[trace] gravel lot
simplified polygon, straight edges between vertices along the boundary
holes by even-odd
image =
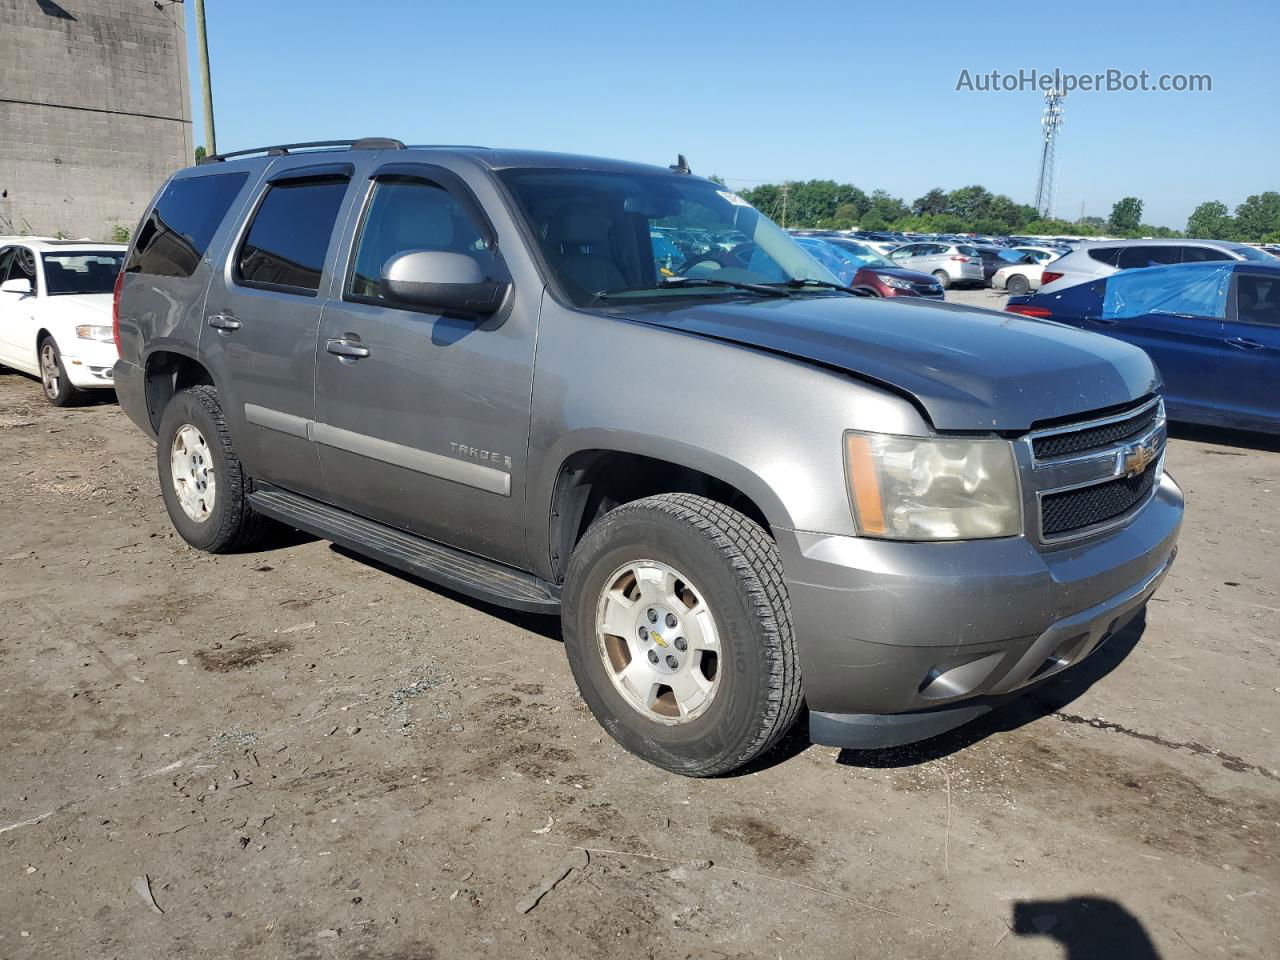
[[[810,746],[799,735],[745,776],[694,783],[643,765],[607,740],[576,696],[553,621],[513,615],[459,599],[295,534],[260,553],[213,558],[190,550],[172,532],[157,489],[153,449],[111,402],[60,411],[44,405],[36,381],[0,371],[0,737],[0,957],[382,957],[887,958],[1276,957],[1280,932],[1280,568],[1280,444],[1251,436],[1187,433],[1172,441],[1168,463],[1189,497],[1180,558],[1146,617],[1077,670],[1000,714],[917,748],[869,755]],[[527,914],[516,901],[572,864],[574,869]],[[961,293],[951,299],[1000,305],[991,293]]]

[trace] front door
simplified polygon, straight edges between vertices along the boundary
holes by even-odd
[[[1243,419],[1273,428],[1280,424],[1280,278],[1273,274],[1252,274],[1241,271],[1235,274],[1236,287],[1225,325],[1219,401],[1221,412],[1232,419]]]
[[[35,361],[36,354],[31,317],[36,303],[37,280],[35,258],[31,251],[25,247],[11,246],[0,251],[0,285],[6,280],[26,280],[30,284],[28,293],[0,292],[0,363],[31,373],[36,372]]]
[[[222,392],[223,405],[233,422],[240,457],[253,477],[319,498],[325,494],[316,450],[307,430],[313,416],[317,338],[332,244],[331,240],[350,185],[351,164],[289,166],[270,175],[248,224],[210,286],[199,345]]]
[[[493,317],[448,316],[400,305],[388,298],[380,279],[382,267],[396,254],[410,250],[443,250],[474,256],[489,275],[506,279],[506,268],[498,253],[492,227],[460,178],[430,165],[393,163],[376,170],[353,239],[341,289],[324,307],[317,357],[315,434],[331,501],[356,513],[508,564],[525,564],[523,509],[535,338],[540,290],[512,290],[508,304]]]

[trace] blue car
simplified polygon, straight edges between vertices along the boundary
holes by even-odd
[[[1280,433],[1280,266],[1254,261],[1192,263],[1124,271],[1058,291],[1009,298],[1007,312],[1054,321],[1112,336],[1145,349],[1160,370],[1166,385],[1166,407],[1170,419],[1226,427]]]

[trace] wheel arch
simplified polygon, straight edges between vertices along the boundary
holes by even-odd
[[[550,578],[560,583],[574,547],[592,522],[622,504],[661,493],[695,493],[729,506],[754,519],[771,537],[776,527],[790,527],[790,517],[778,494],[760,477],[746,467],[705,450],[645,438],[612,436],[581,446],[556,458],[557,465],[539,513],[542,519],[529,529],[546,531],[546,545],[531,544],[535,562],[545,560]]]
[[[143,361],[145,395],[147,412],[153,431],[157,431],[166,405],[179,391],[198,384],[216,386],[211,373],[206,366],[190,353],[169,346],[151,351]]]

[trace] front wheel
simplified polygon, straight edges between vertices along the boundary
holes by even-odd
[[[1010,295],[1015,295],[1019,296],[1027,294],[1030,288],[1029,280],[1025,277],[1020,275],[1013,275],[1007,280],[1006,287]]]
[[[793,725],[801,705],[801,685],[787,593],[777,546],[757,523],[725,505],[691,494],[665,494],[629,503],[605,515],[587,531],[570,560],[563,601],[564,638],[570,665],[584,700],[605,729],[629,751],[660,767],[686,776],[716,776],[739,768],[772,747]]]
[[[164,502],[176,530],[189,544],[207,552],[219,553],[248,548],[260,540],[268,521],[256,514],[246,499],[252,488],[236,453],[215,388],[201,384],[176,393],[163,412],[157,439],[157,462]]]
[[[80,399],[82,392],[69,381],[57,344],[52,337],[46,336],[38,346],[38,355],[40,376],[44,394],[50,404],[61,407],[72,405]]]

